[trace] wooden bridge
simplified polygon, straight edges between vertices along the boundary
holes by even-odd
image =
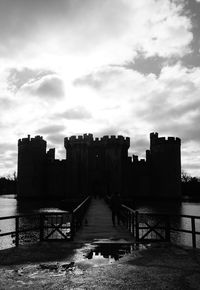
[[[82,222],[82,226],[80,230],[76,234],[74,238],[75,241],[86,241],[93,242],[101,240],[113,242],[112,241],[118,242],[116,241],[123,242],[135,242],[133,236],[122,224],[120,225],[113,226],[111,216],[111,211],[108,205],[103,199],[96,199],[92,198],[90,205]]]
[[[191,235],[192,245],[195,248],[200,246],[200,239],[196,240],[200,235],[200,216],[159,214],[157,213],[140,213],[124,205],[121,206],[120,215],[122,221],[120,225],[113,226],[112,221],[111,211],[108,205],[104,199],[94,199],[89,196],[72,211],[57,211],[37,213],[37,214],[0,217],[0,249],[2,249],[4,244],[7,248],[14,244],[16,246],[23,244],[31,243],[41,241],[59,240],[81,242],[87,242],[130,243],[158,242],[159,241],[168,242],[172,241],[172,234],[177,234],[181,233]],[[176,219],[180,220],[176,225],[172,222]]]

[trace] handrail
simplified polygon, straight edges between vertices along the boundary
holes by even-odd
[[[51,233],[55,232],[55,229],[59,231],[62,235],[64,237],[68,239],[67,235],[61,233],[62,229],[62,224],[59,226],[56,225],[57,216],[62,216],[67,214],[69,217],[69,225],[66,225],[70,232],[70,239],[73,239],[74,234],[81,224],[81,221],[89,204],[90,196],[86,197],[74,210],[70,211],[57,210],[47,211],[43,211],[36,213],[15,215],[0,217],[0,221],[11,219],[13,219],[14,230],[10,229],[10,231],[4,232],[0,232],[0,237],[8,236],[15,237],[14,244],[15,242],[15,246],[19,246],[19,234],[22,233],[37,231],[39,235],[38,241],[42,241],[46,238],[46,241],[51,234],[49,234],[44,238],[44,229],[53,229]],[[29,227],[24,228],[20,228],[19,222],[21,218],[32,218],[30,217],[38,219],[38,224],[32,224],[26,225]],[[53,221],[50,225],[44,223],[46,217],[53,215],[55,218],[55,225]]]
[[[192,246],[196,249],[196,235],[200,235],[200,231],[196,231],[196,226],[195,221],[200,220],[200,216],[171,214],[167,213],[157,213],[139,212],[129,207],[122,203],[121,210],[122,220],[124,224],[136,239],[136,242],[143,242],[148,239],[152,237],[152,234],[148,235],[151,232],[155,234],[157,230],[164,230],[165,235],[164,236],[163,241],[170,241],[170,233],[175,232],[179,232],[188,233],[192,235]],[[52,211],[27,214],[0,217],[1,221],[10,219],[14,219],[15,225],[15,229],[16,230],[12,231],[12,227],[9,232],[0,232],[0,237],[10,235],[15,237],[15,245],[17,246],[19,243],[19,234],[31,231],[37,231],[40,233],[40,237],[38,240],[42,241],[43,235],[47,239],[43,233],[45,229],[52,228],[49,225],[44,223],[45,217],[53,215],[56,217],[58,215],[67,214],[69,219],[69,226],[71,230],[70,235],[70,239],[73,239],[73,237],[76,232],[82,224],[83,222],[87,223],[87,220],[83,218],[89,205],[91,197],[87,196],[73,211]],[[170,224],[173,217],[184,218],[190,219],[187,224],[190,227],[176,228],[180,225],[174,225]],[[26,228],[20,228],[19,222],[21,218],[28,218],[30,217],[35,217],[38,219],[36,225],[35,223],[31,225],[26,224]],[[155,226],[153,225],[157,217],[161,219],[162,224],[157,223]],[[146,230],[147,234],[142,234],[143,230]],[[158,236],[155,238],[161,237],[161,235],[157,232]],[[155,217],[155,219],[151,219],[151,217]],[[107,199],[110,197],[106,197]]]
[[[18,217],[18,218],[25,217],[37,216],[45,214],[46,215],[51,215],[53,214],[58,215],[64,213],[70,213],[70,211],[51,211],[53,212],[47,211],[49,212],[41,212],[29,214],[18,215],[14,215],[10,216],[0,217],[0,220],[11,219]]]
[[[124,213],[122,213],[123,217],[125,216],[126,221],[126,225],[128,229],[135,237],[137,242],[144,242],[144,237],[147,238],[148,233],[149,233],[153,232],[157,234],[161,237],[161,235],[156,231],[160,229],[165,230],[165,238],[163,238],[163,240],[168,241],[170,241],[170,233],[173,232],[179,232],[188,233],[192,235],[192,244],[193,248],[196,248],[196,235],[200,235],[200,232],[196,230],[195,220],[200,220],[200,216],[188,215],[183,214],[183,215],[164,213],[156,213],[140,212],[136,211],[129,207],[123,204],[122,205],[122,209],[126,209]],[[171,225],[171,219],[176,217],[179,218],[185,218],[190,219],[191,226],[190,229],[185,229],[181,228],[179,229],[172,226]],[[150,225],[148,219],[145,223],[145,221],[141,221],[140,217],[144,217],[143,216],[149,217],[149,218],[153,217],[157,218],[158,217],[162,218],[164,222],[164,226],[160,226],[158,222],[154,227]],[[147,230],[147,233],[142,235],[142,237],[140,237],[140,230]],[[140,223],[145,224],[145,227],[144,225],[140,225]]]
[[[126,209],[133,213],[137,212],[135,211],[137,210],[134,210],[127,206],[123,204],[121,206]]]
[[[90,196],[88,196],[88,197],[84,199],[82,203],[75,208],[72,212],[74,215],[82,206],[82,205],[86,203],[90,198]]]

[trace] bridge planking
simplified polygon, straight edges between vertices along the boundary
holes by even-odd
[[[135,241],[132,235],[122,224],[120,225],[113,226],[112,221],[111,215],[111,211],[109,207],[103,199],[95,199],[93,198],[88,209],[83,221],[82,222],[82,226],[80,230],[76,234],[73,241],[80,242],[111,242],[132,243]]]

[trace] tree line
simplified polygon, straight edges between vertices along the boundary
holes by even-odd
[[[200,178],[198,177],[193,177],[186,173],[187,172],[182,172],[181,177],[182,195],[183,197],[187,197],[193,199],[199,199],[200,201]]]
[[[187,197],[193,199],[199,199],[200,201],[200,178],[198,177],[193,177],[183,171],[181,175],[181,179],[182,195],[183,197]],[[17,192],[17,177],[15,172],[11,175],[9,175],[5,177],[0,177],[0,195],[7,194],[16,194]]]
[[[16,194],[17,192],[17,179],[15,171],[12,175],[9,175],[5,177],[0,177],[0,195],[7,194]]]

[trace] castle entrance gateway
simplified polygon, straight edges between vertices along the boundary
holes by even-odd
[[[73,195],[77,195],[81,192],[93,195],[98,195],[103,196],[114,193],[118,188],[121,192],[125,183],[123,182],[128,163],[128,149],[130,145],[130,138],[125,138],[122,136],[105,136],[101,138],[93,138],[93,134],[85,134],[82,136],[72,136],[68,138],[65,138],[65,146],[67,154],[67,160],[71,169],[68,173],[69,175],[70,189]]]

